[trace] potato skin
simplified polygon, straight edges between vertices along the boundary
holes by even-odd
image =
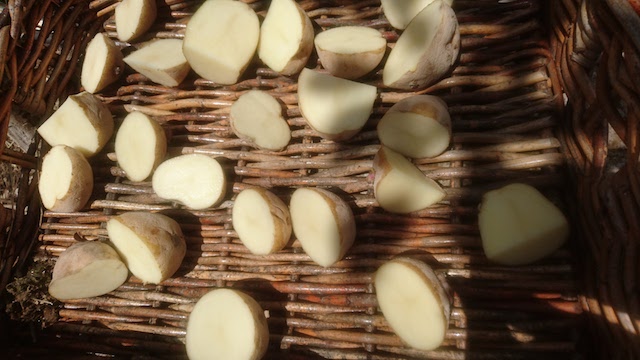
[[[438,29],[430,45],[430,49],[424,51],[414,71],[407,72],[397,80],[391,83],[387,83],[384,79],[384,70],[383,73],[383,81],[386,86],[397,89],[414,91],[424,89],[432,85],[442,78],[453,66],[458,58],[460,47],[460,38],[459,25],[454,11],[445,2],[439,2],[443,16]],[[437,6],[433,3],[422,11],[424,11],[431,6]]]
[[[71,181],[69,190],[65,196],[56,200],[54,204],[48,209],[55,212],[63,212],[65,213],[78,211],[84,207],[92,195],[94,182],[92,169],[86,158],[77,150],[65,145],[58,145],[53,148],[61,148],[65,151],[71,162],[72,167]],[[38,182],[40,192],[43,192],[43,182]],[[43,162],[47,160],[49,152],[43,158]]]
[[[332,75],[351,80],[359,78],[367,74],[377,67],[381,61],[385,53],[386,47],[381,48],[377,50],[360,53],[348,54],[335,53],[316,46],[316,50],[322,64]]]
[[[108,221],[117,221],[130,229],[141,238],[152,252],[161,269],[162,277],[162,281],[172,276],[179,268],[186,253],[186,243],[181,229],[178,223],[170,217],[161,214],[139,211],[132,211],[117,216]]]

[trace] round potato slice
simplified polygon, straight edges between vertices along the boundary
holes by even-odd
[[[142,181],[148,178],[165,157],[167,146],[167,142],[165,134],[161,126],[154,120],[142,113],[138,112],[132,112],[126,116],[116,135],[115,144],[115,151],[117,160],[120,167],[125,171],[126,177],[132,181]]]
[[[93,174],[91,166],[83,155],[78,151],[70,147],[62,145],[58,145],[53,147],[43,158],[41,171],[38,184],[38,188],[42,201],[44,207],[52,211],[61,212],[73,212],[78,211],[84,207],[88,201],[93,191]]]

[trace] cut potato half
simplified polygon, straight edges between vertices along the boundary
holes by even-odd
[[[176,221],[164,215],[154,213],[134,211],[122,214],[111,218],[107,223],[107,232],[110,239],[123,260],[133,275],[137,277],[145,283],[158,284],[172,276],[179,268],[186,253],[186,243],[180,227]]]
[[[570,229],[569,224],[565,216],[557,207],[535,188],[527,184],[515,183],[485,194],[481,203],[478,217],[480,233],[484,251],[488,259],[497,263],[508,265],[523,265],[535,262],[551,254],[560,248],[568,240]]]
[[[284,75],[292,75],[298,73],[306,64],[313,49],[314,30],[311,21],[304,10],[294,0],[272,0],[260,31],[260,40],[258,50],[258,56],[269,68]]]
[[[49,210],[59,212],[75,212],[81,210],[86,204],[90,198],[93,190],[93,174],[91,166],[83,155],[73,148],[62,145],[58,145],[53,147],[44,157],[42,163],[42,167],[38,183],[38,188],[41,198],[44,207]]]
[[[126,116],[117,132],[115,142],[115,151],[117,160],[119,165],[125,172],[126,177],[132,181],[142,181],[148,178],[154,170],[163,160],[166,154],[167,146],[167,140],[163,129],[157,122],[141,112],[132,112]]]
[[[258,18],[253,9],[243,2],[230,0],[208,0],[201,5],[188,22],[184,38],[183,49],[184,55],[195,72],[205,79],[221,84],[232,84],[236,83],[252,59],[257,48],[260,35],[260,27]]]
[[[48,290],[51,295],[60,300],[76,299],[100,296],[115,290],[127,280],[129,272],[117,253],[112,247],[105,243],[97,241],[88,241],[74,244],[61,253],[55,264],[52,274],[52,279]]]
[[[267,351],[269,339],[269,331],[267,321],[263,310],[259,304],[247,294],[231,289],[216,289],[204,295],[196,304],[189,316],[186,332],[186,346],[187,354],[190,360],[230,359],[241,360],[257,360],[262,358]]]
[[[444,152],[449,146],[451,139],[451,121],[447,105],[438,97],[427,95],[416,95],[404,99],[395,104],[387,111],[378,124],[377,129],[379,138],[382,144],[406,156],[413,158],[423,158],[434,157]]]
[[[97,33],[87,46],[81,72],[81,85],[88,93],[95,93],[100,91],[117,80],[124,70],[123,56],[121,51],[109,37],[103,33]]]
[[[178,39],[159,39],[150,42],[130,54],[124,58],[124,62],[132,68],[152,81],[162,85],[171,87],[179,85],[185,78],[189,74],[190,68],[189,64],[183,54],[182,49],[182,40]]]
[[[342,259],[355,240],[356,230],[355,220],[352,211],[347,203],[336,195],[324,189],[312,188],[299,188],[291,195],[290,208],[293,230],[303,249],[319,266],[328,267]]]
[[[315,47],[323,67],[327,69],[332,75],[343,78],[350,79],[356,79],[367,74],[376,68],[384,56],[387,44],[386,40],[378,30],[362,26],[344,26],[326,30],[317,35],[315,39]]]
[[[37,130],[40,135],[50,146],[63,145],[71,147],[79,151],[86,157],[91,157],[100,151],[113,135],[114,125],[111,113],[105,104],[89,92],[83,92],[79,94],[69,96],[64,102]]]
[[[330,75],[324,74],[306,68],[301,71],[298,82],[298,101],[302,114],[310,126],[326,139],[337,141],[346,140],[357,134],[366,123],[372,111],[377,95],[377,88],[373,86],[335,77]]]
[[[403,257],[394,259],[384,264],[376,271],[374,281],[378,304],[385,318],[395,333],[408,345],[413,348],[426,351],[436,349],[443,343],[448,327],[451,308],[448,295],[435,273],[426,263],[410,258]]]
[[[130,41],[136,39],[147,31],[154,24],[157,14],[156,0],[123,0],[115,7],[115,20],[117,36],[120,41]]]
[[[382,9],[390,24],[395,28],[403,31],[406,27],[417,14],[428,5],[437,0],[381,0]],[[453,4],[453,0],[442,0],[450,6]]]
[[[192,209],[204,209],[213,206],[223,199],[226,189],[226,180],[224,172],[220,164],[214,159],[208,156],[199,154],[188,154],[178,156],[162,162],[155,171],[152,178],[152,186],[157,196],[169,200],[177,201]]]
[[[285,247],[291,237],[292,229],[290,213],[288,208],[284,202],[271,192],[265,189],[257,188],[250,188],[240,192],[235,200],[232,212],[232,220],[233,226],[240,240],[253,254],[264,255],[279,251]]]
[[[460,36],[458,22],[455,14],[451,7],[441,0],[436,0],[424,8],[409,24],[406,29],[400,36],[390,53],[383,70],[383,84],[389,87],[408,90],[417,90],[426,88],[441,79],[453,66],[457,60],[460,47]]]
[[[230,124],[235,134],[240,138],[251,141],[256,147],[267,150],[275,151],[283,149],[288,145],[291,138],[291,132],[288,124],[282,116],[282,108],[280,104],[274,97],[263,91],[257,90],[251,90],[238,98],[231,107],[230,114]]]
[[[374,187],[374,195],[380,206],[387,211],[395,213],[408,213],[424,209],[437,203],[447,195],[437,182],[427,177],[415,165],[402,155],[382,145],[375,157],[373,167],[375,172]]]

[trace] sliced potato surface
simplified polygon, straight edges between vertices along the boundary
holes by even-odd
[[[342,26],[323,31],[315,39],[315,46],[322,65],[333,75],[339,77],[349,79],[356,79],[365,75],[375,69],[381,61],[385,53],[387,43],[386,40],[378,30],[372,28],[361,26]]]
[[[43,205],[47,209],[58,212],[75,212],[81,210],[89,200],[93,190],[93,172],[91,166],[83,155],[73,148],[62,145],[55,146],[43,157],[42,166],[38,183],[38,188]]]
[[[190,67],[182,51],[182,47],[183,41],[179,39],[158,39],[148,43],[139,49],[133,52],[124,58],[124,62],[138,72],[153,81],[159,84],[170,87],[177,86],[183,81],[190,71]]]
[[[291,137],[291,132],[289,126],[286,121],[282,116],[282,108],[280,104],[274,97],[263,91],[257,90],[250,90],[238,98],[231,107],[230,114],[230,122],[233,132],[240,138],[249,140],[259,148],[274,151],[280,150],[284,148],[289,144]]]
[[[161,126],[154,120],[142,113],[134,111],[126,116],[116,135],[115,144],[115,151],[117,160],[120,167],[125,171],[126,177],[132,181],[142,181],[148,178],[165,157],[167,146],[167,142],[165,134]]]

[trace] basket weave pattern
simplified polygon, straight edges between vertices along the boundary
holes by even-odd
[[[33,182],[25,182],[21,206],[30,212],[14,225],[11,257],[3,256],[3,276],[8,277],[7,263],[24,262],[33,246],[36,258],[54,258],[80,237],[90,240],[106,238],[105,221],[117,213],[134,210],[161,211],[179,221],[187,238],[188,253],[177,276],[157,286],[144,284],[134,278],[108,296],[64,302],[60,322],[38,335],[38,348],[14,347],[14,354],[45,355],[51,347],[72,354],[99,352],[121,357],[136,355],[171,359],[184,357],[185,323],[195,300],[214,287],[233,287],[249,293],[268,311],[271,336],[269,358],[373,358],[502,359],[566,358],[592,347],[588,339],[594,334],[603,336],[600,356],[616,346],[628,348],[626,355],[640,354],[626,343],[637,344],[638,302],[635,290],[639,203],[637,160],[638,82],[638,54],[632,37],[610,35],[624,32],[604,1],[557,1],[547,7],[544,1],[457,0],[454,5],[461,29],[461,58],[452,74],[423,92],[439,96],[448,103],[454,127],[451,149],[436,158],[416,160],[422,172],[444,185],[447,195],[443,203],[408,216],[393,215],[380,210],[373,197],[372,160],[379,146],[375,126],[388,108],[410,94],[381,87],[381,69],[359,81],[379,86],[379,94],[371,118],[361,133],[351,140],[339,143],[323,140],[304,122],[297,105],[297,78],[280,76],[255,61],[236,86],[221,86],[191,75],[177,89],[159,86],[128,70],[120,82],[100,93],[119,121],[133,109],[149,114],[166,128],[171,153],[202,153],[222,159],[230,181],[230,195],[218,208],[195,212],[155,197],[149,183],[129,183],[117,166],[112,143],[92,161],[96,185],[91,202],[85,211],[69,214],[45,212],[39,220]],[[6,11],[0,17],[0,60],[6,59],[1,83],[0,119],[6,132],[11,107],[29,113],[36,124],[44,120],[58,100],[78,91],[77,63],[89,38],[103,30],[115,39],[114,0],[21,1],[22,14]],[[268,187],[285,200],[297,186],[328,187],[347,201],[355,213],[358,230],[356,242],[344,260],[327,269],[314,265],[297,243],[269,256],[254,256],[239,242],[229,219],[235,193],[252,186]],[[572,216],[574,232],[572,243],[545,260],[529,266],[505,267],[489,263],[483,255],[477,227],[477,205],[484,192],[515,181],[535,185]],[[378,311],[371,277],[378,266],[401,253],[427,262],[450,287],[453,303],[450,326],[443,347],[427,353],[405,348]],[[286,104],[286,118],[292,130],[292,142],[281,152],[258,151],[233,135],[228,120],[229,107],[238,96],[250,89],[263,89]],[[391,45],[399,37],[382,15],[379,1],[304,0],[299,3],[321,29],[347,25],[363,25],[381,29]],[[182,38],[185,25],[199,1],[165,0],[159,3],[159,19],[146,38]],[[608,124],[621,136],[627,165],[617,172],[608,160]],[[5,151],[3,160],[36,162],[33,157]],[[247,1],[261,16],[266,13],[268,1]],[[581,312],[588,314],[591,335],[583,333]],[[306,67],[323,69],[314,57]],[[39,222],[41,231],[37,236],[31,231]]]

